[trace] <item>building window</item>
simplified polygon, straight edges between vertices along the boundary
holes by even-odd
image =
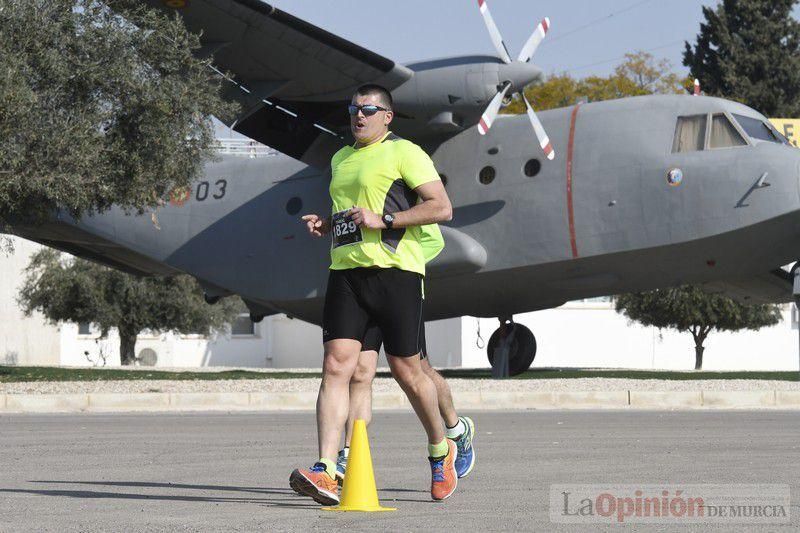
[[[78,334],[81,335],[91,335],[91,324],[89,323],[79,323],[78,326]]]
[[[250,318],[249,314],[244,313],[238,316],[231,325],[231,334],[235,336],[255,336],[255,323]]]

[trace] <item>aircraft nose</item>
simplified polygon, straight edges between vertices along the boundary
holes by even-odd
[[[512,92],[520,92],[525,86],[535,81],[541,80],[543,76],[542,70],[531,63],[526,63],[515,61],[511,63],[500,65],[498,73],[500,83],[507,81],[512,82]]]

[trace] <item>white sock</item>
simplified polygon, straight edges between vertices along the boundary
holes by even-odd
[[[458,423],[452,428],[446,427],[446,437],[450,439],[455,439],[459,437],[465,433],[466,427],[462,419],[459,416]]]
[[[341,454],[346,458],[348,458],[349,454],[349,446],[347,446],[340,450],[340,454]]]

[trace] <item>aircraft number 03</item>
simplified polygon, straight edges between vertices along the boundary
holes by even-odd
[[[219,179],[212,183],[206,181],[202,181],[197,184],[195,195],[195,199],[199,202],[205,201],[210,197],[216,200],[222,199],[226,195],[227,180],[223,179]]]

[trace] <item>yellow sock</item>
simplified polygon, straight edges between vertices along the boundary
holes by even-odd
[[[332,478],[335,479],[336,467],[336,463],[330,459],[320,458],[318,462],[324,464],[326,473]]]
[[[436,444],[428,444],[428,451],[429,457],[434,458],[439,458],[443,457],[447,455],[449,451],[449,447],[446,439],[443,439],[440,443]]]

